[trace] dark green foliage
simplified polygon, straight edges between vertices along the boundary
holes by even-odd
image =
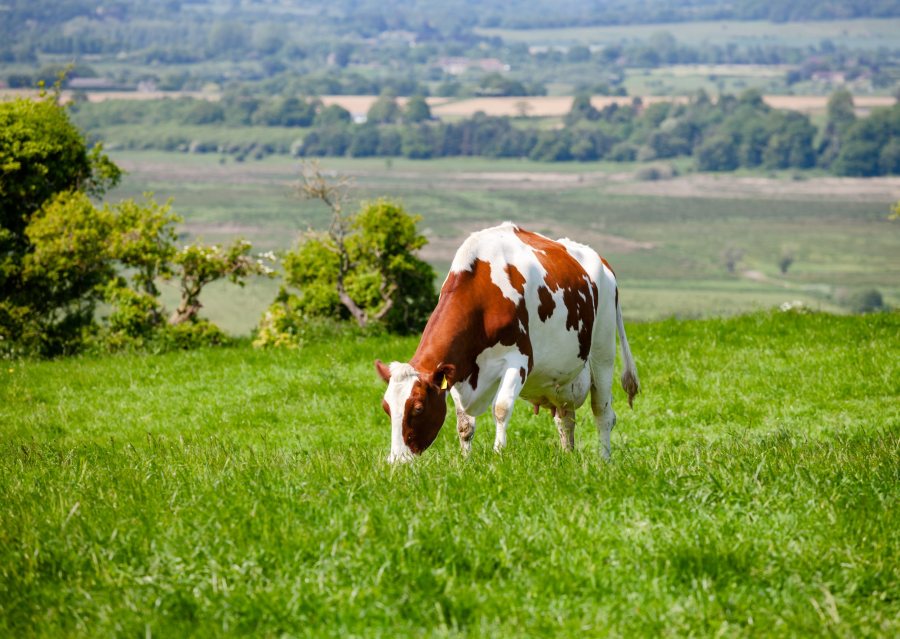
[[[480,80],[476,94],[486,96],[515,96],[546,95],[546,89],[543,85],[524,82],[512,79],[497,72],[487,74]]]
[[[62,191],[83,190],[92,195],[99,195],[118,182],[121,173],[98,148],[93,153],[87,146],[81,134],[71,123],[65,110],[55,104],[55,94],[48,94],[45,98],[38,100],[14,100],[0,103],[0,169],[2,176],[0,183],[0,227],[15,238],[10,240],[20,248],[24,238],[22,234],[30,216],[52,196]]]
[[[729,171],[737,168],[739,163],[734,140],[724,135],[710,137],[700,145],[696,152],[696,158],[698,169],[705,171]]]
[[[900,103],[888,108],[874,110],[869,117],[857,120],[847,127],[843,136],[839,152],[833,164],[834,171],[839,175],[858,176],[869,176],[895,174],[900,166],[898,159],[900,140]]]
[[[317,126],[331,126],[350,122],[352,117],[349,111],[337,104],[333,104],[319,109],[318,113],[316,113],[314,121]]]
[[[316,104],[294,97],[285,97],[272,100],[267,102],[254,112],[251,118],[251,123],[271,126],[306,127],[311,125],[316,117]]]
[[[397,103],[396,96],[393,92],[383,92],[381,96],[372,104],[367,113],[367,121],[376,124],[390,124],[398,121],[400,117],[400,108]]]
[[[850,303],[851,309],[856,313],[869,313],[884,310],[885,308],[883,297],[878,289],[868,289],[860,292],[851,298]]]
[[[412,96],[404,107],[402,117],[404,123],[409,124],[414,124],[433,119],[432,118],[431,110],[423,96]]]
[[[580,93],[574,97],[572,105],[569,112],[565,117],[564,121],[566,125],[570,126],[583,119],[592,121],[599,119],[600,113],[591,103],[590,95],[584,93]]]
[[[193,124],[202,125],[219,123],[225,121],[225,111],[221,104],[199,99],[185,116],[183,122],[187,124]]]
[[[852,94],[846,90],[839,90],[831,95],[827,104],[826,113],[826,125],[822,135],[822,139],[819,150],[819,163],[824,166],[829,166],[834,160],[839,152],[847,130],[856,120]]]
[[[87,195],[100,195],[119,180],[120,170],[96,147],[90,151],[81,135],[69,120],[64,109],[56,104],[56,94],[49,94],[38,100],[18,100],[0,103],[0,281],[0,333],[7,345],[14,343],[28,351],[55,354],[76,348],[85,329],[91,324],[94,306],[100,294],[97,288],[112,275],[111,259],[106,248],[106,242],[112,230],[111,216],[94,208]]]

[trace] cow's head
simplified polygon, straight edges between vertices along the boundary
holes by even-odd
[[[433,373],[421,373],[409,364],[394,362],[389,366],[376,359],[375,366],[378,373],[388,385],[382,404],[391,421],[392,435],[389,462],[410,460],[415,455],[419,455],[432,444],[444,422],[447,408],[446,395],[453,369],[453,366],[443,366]]]

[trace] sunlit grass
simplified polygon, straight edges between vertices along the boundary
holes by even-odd
[[[471,459],[462,459],[450,420],[433,447],[413,465],[391,468],[385,462],[389,438],[372,359],[409,359],[416,339],[341,337],[293,351],[253,351],[246,346],[153,356],[82,357],[52,362],[7,362],[0,378],[0,634],[9,636],[220,635],[361,636],[683,635],[776,636],[794,635],[893,636],[900,630],[900,520],[897,510],[900,487],[900,318],[895,314],[858,318],[778,313],[730,319],[628,325],[644,388],[632,412],[617,391],[612,463],[602,463],[588,414],[580,411],[576,453],[562,454],[549,416],[518,405],[510,429],[510,446],[502,456],[490,451],[493,428],[481,419]]]

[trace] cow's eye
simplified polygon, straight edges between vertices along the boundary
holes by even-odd
[[[424,406],[420,403],[416,403],[413,407],[413,411],[412,412],[414,416],[417,416],[422,414],[424,410]]]

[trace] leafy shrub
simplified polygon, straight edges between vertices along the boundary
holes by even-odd
[[[868,289],[859,292],[855,295],[851,296],[849,302],[851,310],[855,313],[863,314],[880,311],[886,309],[882,295],[877,289]]]
[[[216,346],[228,344],[228,337],[214,324],[204,319],[181,323],[174,325],[167,325],[158,338],[165,346],[183,350],[206,346]]]

